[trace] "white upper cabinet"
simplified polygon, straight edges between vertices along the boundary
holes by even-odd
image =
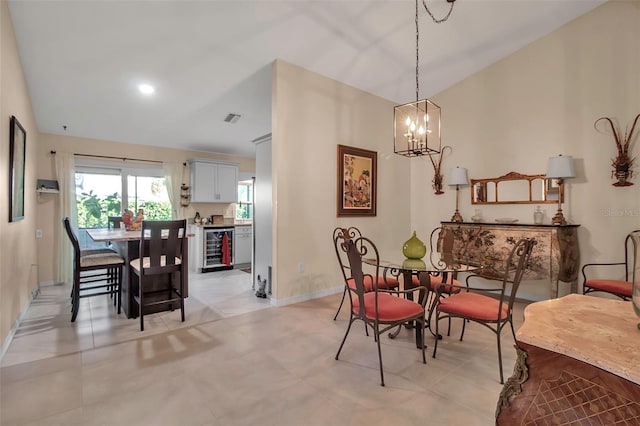
[[[237,189],[238,167],[236,163],[222,162],[200,159],[189,159],[191,178],[191,202],[195,203],[199,202],[218,203],[233,203],[237,201]]]

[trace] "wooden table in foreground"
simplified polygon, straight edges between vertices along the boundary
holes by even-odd
[[[130,273],[129,266],[130,261],[139,257],[139,250],[141,230],[129,231],[123,229],[86,229],[89,236],[96,242],[111,242],[116,251],[125,259],[125,267],[123,268],[122,287],[122,309],[128,318],[136,318],[138,315],[138,307],[133,298],[134,292],[137,291],[137,277]],[[184,287],[185,297],[188,297],[188,240],[186,238],[182,247],[183,259],[183,272],[185,280]],[[160,305],[157,309],[150,310],[149,313],[161,310],[167,310]]]
[[[518,357],[513,375],[505,384],[500,396],[496,412],[496,425],[558,424],[567,425],[587,425],[640,424],[640,330],[636,327],[639,319],[634,313],[632,303],[589,296],[573,294],[561,298],[533,303],[525,308],[525,323],[516,333]]]

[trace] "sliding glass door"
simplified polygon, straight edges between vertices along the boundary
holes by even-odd
[[[131,210],[135,215],[139,209],[143,209],[145,219],[159,220],[172,219],[172,209],[168,195],[162,168],[158,166],[140,167],[116,167],[107,163],[103,164],[94,162],[79,162],[76,166],[76,194],[79,228],[103,228],[108,226],[108,217],[113,216],[121,216],[125,209]]]

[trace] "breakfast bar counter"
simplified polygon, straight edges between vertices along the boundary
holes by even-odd
[[[631,302],[606,299],[592,296],[572,294],[561,298],[533,303],[525,308],[525,323],[516,333],[518,357],[513,375],[505,384],[499,399],[496,414],[496,423],[500,425],[531,424],[640,424],[640,331],[637,326],[639,319],[635,314]]]

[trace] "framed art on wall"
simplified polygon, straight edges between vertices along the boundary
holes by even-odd
[[[377,167],[377,152],[343,145],[338,145],[337,183],[337,216],[376,216]]]
[[[9,221],[14,222],[24,219],[24,183],[25,161],[26,139],[26,132],[15,116],[11,116],[10,125],[10,141],[9,145],[10,149],[9,158]]]

